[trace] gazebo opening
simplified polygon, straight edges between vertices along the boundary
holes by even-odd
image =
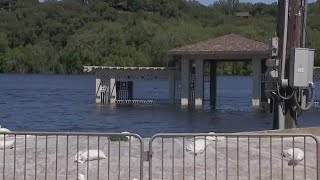
[[[177,48],[169,51],[169,54],[175,56],[179,56],[181,65],[181,99],[180,103],[184,106],[187,105],[202,106],[206,104],[209,95],[209,99],[211,107],[226,106],[232,102],[231,99],[236,98],[242,98],[245,104],[246,99],[251,99],[252,106],[256,107],[260,107],[265,100],[263,90],[264,84],[265,60],[267,58],[269,49],[267,44],[232,34],[227,35],[216,38]],[[252,64],[252,71],[251,85],[247,84],[243,86],[237,82],[230,84],[224,84],[223,78],[229,78],[227,77],[221,77],[217,78],[217,76],[221,70],[221,64],[231,62]],[[232,88],[224,89],[225,86],[235,86]],[[228,95],[230,97],[230,103],[227,99]],[[222,99],[218,98],[222,95]],[[239,106],[243,106],[240,103]],[[247,82],[249,83],[249,78]]]

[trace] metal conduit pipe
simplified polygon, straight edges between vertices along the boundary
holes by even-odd
[[[281,85],[283,85],[282,82],[284,80],[285,76],[285,72],[286,56],[287,46],[288,30],[288,24],[289,8],[289,0],[285,0],[285,11],[284,30],[283,34],[284,32],[283,41],[282,57],[281,74]]]
[[[297,106],[297,107],[303,111],[307,111],[308,110],[313,106],[315,99],[315,87],[314,83],[309,82],[311,83],[309,83],[310,90],[308,90],[312,93],[312,97],[310,102],[308,106],[307,107],[303,107],[299,104],[297,95],[299,91],[296,91],[295,96],[294,94],[294,99]]]

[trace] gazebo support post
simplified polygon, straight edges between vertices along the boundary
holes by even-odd
[[[182,57],[181,64],[181,88],[182,86],[181,93],[181,106],[188,106],[189,104],[190,86],[190,76],[189,78],[190,70],[190,60],[184,57]]]
[[[169,74],[169,100],[170,104],[174,104],[175,102],[175,73],[174,71],[170,71]]]
[[[253,87],[252,90],[252,105],[254,108],[258,108],[260,107],[261,91],[260,81],[261,69],[261,59],[259,58],[253,58],[252,61],[253,79],[253,84],[252,82]]]
[[[200,108],[202,108],[203,104],[204,90],[203,85],[203,78],[204,74],[203,72],[204,60],[199,58],[195,60],[196,65],[195,74],[196,78],[195,76],[195,107]]]
[[[210,64],[210,104],[213,110],[214,109],[216,108],[217,87],[217,72],[216,74],[217,68],[217,62],[215,62],[211,61]]]

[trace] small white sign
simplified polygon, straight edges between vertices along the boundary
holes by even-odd
[[[304,73],[304,68],[300,67],[299,69],[298,67],[298,73]]]

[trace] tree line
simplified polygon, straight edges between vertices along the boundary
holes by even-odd
[[[195,42],[227,34],[234,33],[265,42],[274,34],[276,27],[277,4],[251,3],[241,3],[237,0],[219,0],[209,6],[204,6],[193,0],[100,0],[49,0],[42,2],[35,0],[0,0],[0,73],[59,73],[69,74],[82,73],[82,65],[127,66],[167,66],[172,57],[167,57],[167,51],[173,48]],[[308,45],[320,52],[320,0],[315,3],[310,4],[308,26]],[[245,75],[251,73],[250,63],[227,63],[220,67],[220,73],[229,74],[241,74]],[[235,13],[241,11],[249,12],[253,16],[247,19],[236,17]],[[320,60],[317,55],[316,65],[320,65]]]

